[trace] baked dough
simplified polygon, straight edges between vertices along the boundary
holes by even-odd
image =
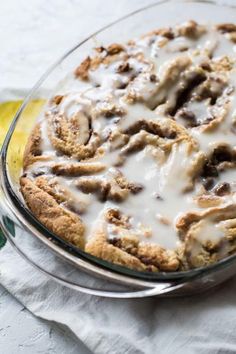
[[[162,272],[180,271],[207,265],[234,253],[236,249],[236,181],[235,177],[236,105],[235,93],[236,77],[235,54],[236,28],[235,24],[221,24],[214,26],[203,25],[190,21],[171,28],[159,29],[124,44],[114,43],[107,47],[95,48],[93,55],[87,57],[65,81],[49,101],[44,113],[38,120],[25,148],[23,173],[20,179],[21,191],[28,207],[41,223],[60,237],[91,254],[104,260],[140,271]]]

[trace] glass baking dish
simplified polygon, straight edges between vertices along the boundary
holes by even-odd
[[[130,14],[100,30],[83,41],[67,53],[52,67],[45,73],[26,98],[13,120],[2,147],[1,154],[1,224],[3,231],[10,242],[25,259],[52,278],[67,286],[83,292],[96,295],[122,298],[161,295],[179,295],[196,293],[217,285],[236,273],[236,254],[224,259],[215,264],[205,267],[183,272],[163,273],[150,273],[134,271],[99,259],[86,253],[63,240],[45,228],[32,214],[26,206],[19,192],[19,177],[21,170],[24,147],[31,129],[38,115],[43,113],[47,100],[60,85],[67,74],[73,71],[78,65],[92,50],[96,46],[102,46],[115,42],[121,43],[127,41],[133,37],[137,37],[158,27],[173,25],[190,19],[203,23],[235,22],[236,9],[228,6],[218,5],[214,2],[190,1],[173,1],[169,0],[156,3]],[[32,102],[37,101],[36,110],[32,113]],[[46,88],[50,95],[44,93]],[[31,108],[29,120],[29,108],[31,104]]]

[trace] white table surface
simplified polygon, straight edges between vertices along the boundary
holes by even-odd
[[[123,15],[155,1],[147,0],[33,0],[1,0],[0,5],[0,46],[1,50],[0,59],[0,101],[22,96],[28,91],[47,68],[67,50],[89,34],[106,24]],[[54,324],[39,320],[20,304],[0,285],[0,354],[16,354],[20,353],[29,354],[35,353],[84,354],[90,354],[89,350],[68,331],[64,328],[60,328]]]
[[[14,299],[4,288],[0,286],[0,353],[5,354],[16,354],[20,353],[29,354],[45,353],[50,354],[58,353],[63,354],[87,354],[91,353],[86,347],[73,336],[70,332],[63,328],[59,328],[57,325],[40,320],[34,316],[25,308]]]

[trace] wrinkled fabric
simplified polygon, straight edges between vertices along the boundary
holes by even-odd
[[[0,253],[0,281],[6,288],[12,294],[33,313],[39,317],[65,325],[95,353],[104,354],[115,354],[126,353],[133,354],[160,353],[167,354],[174,353],[178,354],[187,353],[227,354],[236,352],[236,279],[232,279],[220,287],[205,294],[182,298],[169,298],[123,299],[125,300],[100,298],[79,293],[58,284],[33,268],[14,251],[8,243]]]

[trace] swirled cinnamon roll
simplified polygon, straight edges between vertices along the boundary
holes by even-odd
[[[190,21],[171,28],[159,29],[124,44],[112,44],[107,47],[95,48],[94,55],[86,58],[78,65],[66,86],[61,88],[49,101],[44,116],[39,118],[26,147],[24,159],[24,170],[20,180],[22,194],[29,208],[42,224],[60,237],[89,253],[104,260],[140,271],[165,272],[185,270],[210,264],[236,252],[236,100],[235,96],[236,74],[236,24],[220,24],[216,26],[206,26]]]

